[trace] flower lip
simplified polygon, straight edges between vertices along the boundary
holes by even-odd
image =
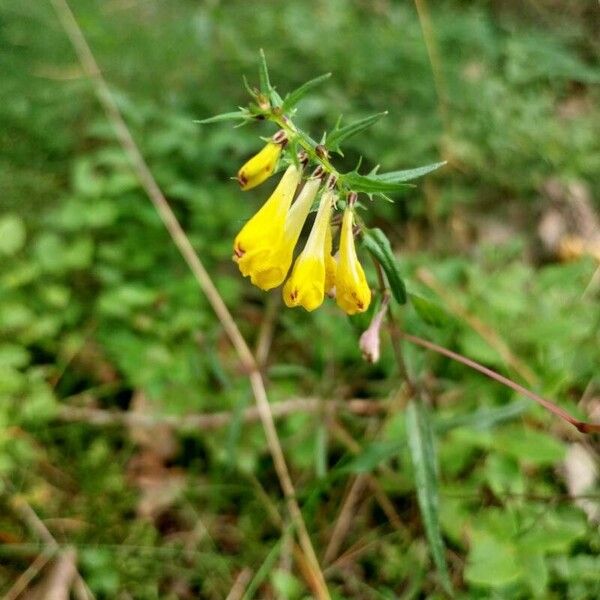
[[[332,191],[326,191],[322,196],[317,214],[307,241],[303,250],[296,260],[292,272],[283,289],[283,296],[285,304],[289,307],[303,306],[308,312],[320,307],[324,299],[326,274],[325,251],[332,205],[335,195]]]
[[[350,315],[367,310],[371,300],[371,291],[366,280],[365,274],[356,254],[353,231],[353,209],[348,206],[345,211],[342,223],[342,230],[340,236],[340,253],[336,274],[336,301],[339,307]]]
[[[292,260],[293,248],[297,239],[287,235],[288,218],[293,197],[300,180],[301,172],[296,166],[290,165],[272,194],[259,210],[243,227],[234,240],[233,249],[233,258],[243,275],[250,277],[252,283],[265,291],[281,284],[288,272]]]
[[[242,190],[247,191],[259,185],[271,176],[274,172],[283,148],[287,142],[287,137],[282,129],[274,135],[261,150],[246,162],[239,170],[237,174],[237,179]]]

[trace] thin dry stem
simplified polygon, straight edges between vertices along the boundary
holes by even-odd
[[[231,589],[226,598],[226,600],[240,600],[243,596],[250,581],[252,577],[252,571],[249,567],[244,567],[240,572],[236,578],[234,583]]]
[[[433,29],[430,15],[426,0],[415,0],[415,4],[422,30],[424,39],[432,70],[435,88],[437,93],[440,116],[443,122],[447,134],[450,128],[450,124],[448,106],[448,96],[444,77],[441,65],[441,61]]]
[[[318,597],[329,598],[329,593],[295,495],[295,491],[273,420],[263,380],[251,351],[214,284],[149,169],[126,124],[79,25],[66,0],[50,0],[72,44],[83,69],[92,82],[94,89],[141,184],[160,216],[171,237],[207,298],[237,353],[249,377],[277,475],[301,546],[319,584]]]
[[[378,503],[393,527],[399,532],[406,533],[406,529],[392,502],[373,474],[368,473],[368,481]],[[333,420],[331,425],[332,431],[336,438],[353,454],[359,454],[362,450],[361,446],[346,430],[341,424]],[[382,466],[378,467],[383,471],[385,470]]]
[[[100,426],[122,425],[120,426],[151,428],[158,424],[167,425],[178,430],[197,430],[212,431],[228,425],[237,415],[230,411],[201,414],[190,414],[182,416],[153,414],[99,409],[90,407],[64,406],[59,407],[57,417],[65,422],[84,422],[91,425]],[[345,401],[332,400],[324,401],[318,398],[297,398],[271,404],[271,411],[273,418],[280,418],[300,413],[325,413],[329,414],[346,413],[368,416],[385,413],[389,407],[386,401],[355,399]],[[241,413],[242,422],[252,423],[261,419],[257,406],[250,406]]]
[[[47,548],[42,552],[41,552],[23,573],[17,578],[12,586],[3,597],[3,600],[16,600],[49,561],[56,552],[56,548]]]
[[[582,295],[582,299],[587,299],[591,297],[600,287],[600,267],[599,265],[593,274],[591,278]]]
[[[69,600],[72,587],[77,574],[76,565],[77,554],[73,548],[68,548],[60,555],[48,573],[40,591],[41,597],[51,600]]]
[[[60,547],[58,543],[46,526],[26,500],[19,496],[14,496],[12,502],[12,506],[15,511],[27,525],[47,546],[47,551],[55,553]],[[75,576],[75,581],[78,585],[74,588],[77,593],[78,600],[87,600],[95,598],[93,594],[78,571]]]
[[[369,474],[365,473],[361,473],[353,481],[341,509],[323,558],[323,562],[325,565],[329,564],[337,557],[345,539],[352,525],[353,520],[355,516],[355,511],[363,492],[369,483]]]
[[[257,338],[255,354],[257,364],[263,369],[267,361],[271,346],[277,317],[281,302],[281,296],[278,294],[271,294],[268,298],[266,307],[260,329]]]

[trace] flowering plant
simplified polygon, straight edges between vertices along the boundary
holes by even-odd
[[[242,190],[249,190],[264,182],[280,169],[284,171],[279,183],[261,208],[242,228],[233,242],[233,258],[243,275],[249,277],[253,284],[264,290],[282,286],[283,300],[288,307],[301,306],[310,312],[319,307],[328,294],[348,316],[363,312],[369,308],[373,294],[358,256],[354,238],[361,237],[364,247],[372,257],[381,273],[379,291],[385,298],[389,292],[398,303],[405,303],[407,298],[405,287],[388,239],[380,229],[367,229],[357,212],[359,194],[389,199],[388,195],[410,187],[409,181],[433,171],[445,163],[440,162],[409,170],[378,173],[377,167],[367,174],[359,174],[360,163],[353,171],[342,173],[332,163],[332,153],[343,156],[341,145],[343,141],[371,126],[388,113],[382,112],[342,127],[340,120],[318,143],[292,120],[298,104],[305,95],[331,75],[326,74],[309,81],[282,98],[270,82],[265,56],[260,52],[259,89],[246,85],[252,99],[248,106],[201,121],[205,123],[227,120],[239,120],[242,124],[254,121],[269,121],[279,128],[262,149],[238,170],[237,179]],[[304,247],[294,262],[294,251],[313,205],[317,206],[316,215]],[[333,245],[339,231],[336,253]],[[365,356],[376,356],[365,350]]]

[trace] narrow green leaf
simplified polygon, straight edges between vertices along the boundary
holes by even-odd
[[[363,449],[361,453],[354,457],[348,464],[343,467],[343,471],[357,474],[359,473],[372,472],[384,461],[395,457],[405,446],[405,440],[396,441],[388,441],[372,442]]]
[[[488,408],[484,408],[465,414],[438,420],[436,423],[435,429],[438,434],[445,433],[453,429],[461,427],[467,427],[479,430],[485,430],[490,429],[497,425],[514,419],[523,414],[530,407],[530,403],[524,400],[520,400],[501,406]]]
[[[402,170],[379,174],[374,175],[375,178],[379,180],[391,183],[396,183],[409,181],[423,176],[445,165],[447,161],[443,161],[407,170]]]
[[[200,120],[194,120],[194,123],[205,124],[223,121],[232,120],[244,120],[248,118],[248,114],[243,111],[235,111],[231,112],[224,113]]]
[[[273,569],[280,552],[281,540],[278,540],[267,555],[248,586],[243,596],[243,600],[251,600],[255,595],[259,588]]]
[[[262,48],[260,51],[259,70],[259,82],[260,92],[268,99],[272,106],[279,107],[282,105],[282,99],[275,89],[271,86],[265,54]]]
[[[385,111],[364,118],[341,128],[337,127],[327,136],[325,146],[332,151],[337,151],[341,142],[371,126],[389,113]]]
[[[270,97],[271,86],[269,76],[265,53],[261,47],[259,54],[259,84],[261,93],[268,98]]]
[[[269,98],[272,106],[277,107],[281,107],[283,103],[283,101],[281,97],[275,88],[271,88],[270,94]]]
[[[331,76],[331,73],[326,73],[307,82],[297,88],[289,94],[288,94],[283,102],[282,107],[283,111],[286,112],[290,111],[306,94]]]
[[[445,548],[441,533],[439,518],[438,485],[437,462],[431,421],[426,409],[422,404],[411,401],[406,409],[406,427],[409,451],[413,465],[417,497],[431,553],[441,579],[442,585],[449,595],[454,595],[445,558]]]
[[[354,171],[340,176],[344,183],[354,191],[358,192],[373,193],[397,192],[413,186],[411,184],[403,183],[392,183],[379,180],[372,176],[361,175]]]
[[[366,231],[363,237],[363,243],[367,249],[381,265],[384,271],[394,298],[400,304],[405,304],[407,298],[405,285],[399,270],[399,266],[388,239],[384,232],[379,229],[375,228]]]
[[[327,454],[328,446],[327,427],[322,422],[317,426],[315,444],[315,472],[318,479],[324,479],[327,474]]]
[[[442,306],[435,301],[412,292],[409,292],[408,296],[418,316],[427,324],[436,327],[443,327],[451,322],[449,314],[444,310]]]

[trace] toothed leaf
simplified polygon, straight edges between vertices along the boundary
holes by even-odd
[[[247,111],[233,111],[231,112],[223,113],[204,119],[200,120],[196,120],[193,122],[200,124],[206,124],[223,121],[232,120],[247,120],[249,116]]]
[[[449,315],[440,304],[435,301],[420,295],[413,292],[409,292],[408,296],[418,316],[426,323],[434,327],[443,327],[451,322],[451,319]]]
[[[375,177],[361,175],[354,171],[344,174],[342,177],[343,182],[351,189],[356,192],[375,193],[388,193],[397,192],[413,186],[409,184],[400,182],[388,182],[380,180]]]
[[[341,142],[371,126],[383,117],[388,114],[386,111],[366,117],[343,127],[339,127],[339,121],[336,127],[327,137],[325,146],[331,151],[338,151]]]
[[[331,76],[331,73],[326,73],[307,82],[300,86],[289,94],[288,94],[283,102],[282,107],[284,114],[294,108],[297,104],[306,94]]]
[[[390,183],[396,183],[409,181],[423,176],[445,165],[447,161],[443,161],[408,170],[402,170],[379,174],[375,174],[372,176],[376,179]]]

